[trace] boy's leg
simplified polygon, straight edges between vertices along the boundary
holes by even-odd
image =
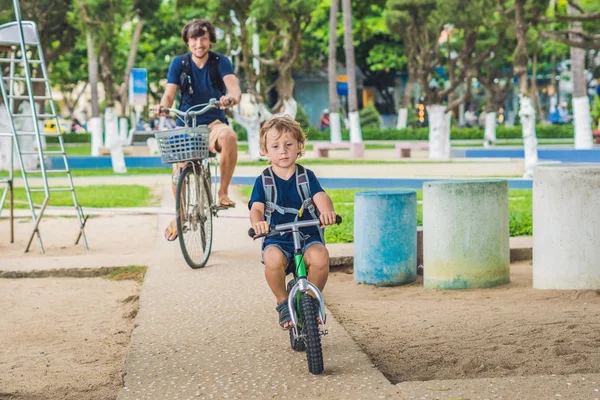
[[[329,272],[329,254],[327,249],[322,243],[314,243],[304,251],[304,258],[306,266],[308,270],[308,280],[316,286],[321,292],[323,291],[327,281]]]
[[[288,299],[287,293],[285,285],[285,277],[286,275],[285,270],[288,264],[288,259],[281,249],[275,246],[268,246],[263,253],[263,260],[265,267],[265,278],[271,290],[275,297],[278,304]]]

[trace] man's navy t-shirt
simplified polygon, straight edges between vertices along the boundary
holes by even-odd
[[[277,199],[276,204],[283,207],[298,209],[302,206],[302,201],[297,188],[295,172],[287,181],[273,173],[275,183],[277,190]],[[291,232],[284,235],[264,239],[263,248],[267,245],[272,244],[276,244],[280,245],[287,251],[293,254],[293,238]],[[265,193],[262,181],[262,175],[256,179],[253,189],[247,208],[251,209],[254,202],[259,202],[265,204]],[[274,211],[271,216],[271,225],[293,222],[296,217],[295,214],[288,213],[284,214]],[[318,193],[324,191],[322,188],[315,175],[311,170],[307,169],[306,170],[310,188],[310,192],[313,197]],[[309,227],[300,229],[302,233],[310,236],[305,243],[317,240],[321,241],[318,229],[317,227]],[[299,220],[309,220],[313,218],[306,209],[302,216]]]
[[[208,63],[204,65],[202,69],[198,68],[192,60],[191,65],[193,89],[193,94],[190,101],[189,93],[183,96],[179,110],[185,111],[194,105],[208,103],[211,98],[219,99],[223,95],[218,89],[213,87],[210,76]],[[172,61],[168,71],[167,82],[179,86],[180,82],[180,75],[182,71],[182,58],[187,55],[181,55],[175,57]],[[224,110],[213,108],[204,114],[197,117],[197,124],[209,124],[217,119],[225,123],[227,122]],[[230,60],[226,56],[220,55],[218,68],[221,78],[233,73],[233,68]],[[183,122],[177,117],[177,126],[184,126]]]

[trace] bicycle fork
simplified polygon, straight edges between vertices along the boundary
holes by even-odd
[[[298,325],[298,316],[296,310],[296,297],[299,291],[307,294],[311,291],[313,293],[319,302],[319,308],[318,313],[324,327],[326,320],[326,316],[323,298],[320,290],[305,277],[300,277],[296,283],[292,288],[288,296],[288,307],[292,321],[294,334],[295,336],[299,336]],[[326,329],[322,329],[320,333],[325,336],[328,333]]]

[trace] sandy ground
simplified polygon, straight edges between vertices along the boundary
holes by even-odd
[[[511,283],[496,288],[462,291],[424,290],[421,279],[413,284],[391,288],[354,284],[351,270],[332,272],[325,293],[326,303],[341,323],[369,355],[374,363],[393,383],[445,379],[457,379],[600,372],[600,291],[542,291],[532,289],[532,268],[529,261],[511,265]]]
[[[115,282],[102,278],[40,278],[36,279],[0,279],[0,309],[2,313],[2,322],[0,326],[0,399],[115,399],[122,385],[122,373],[126,349],[129,342],[138,305],[139,284],[132,280]]]

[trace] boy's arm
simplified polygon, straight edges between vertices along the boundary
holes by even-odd
[[[336,215],[331,198],[327,194],[327,193],[323,191],[319,192],[313,196],[313,200],[315,207],[319,210],[321,214],[319,218],[322,224],[322,227],[329,225],[335,224],[336,220]]]
[[[256,235],[264,234],[269,232],[270,227],[264,219],[264,211],[265,207],[264,203],[256,201],[252,205],[250,212],[250,220],[252,227],[254,230]]]

